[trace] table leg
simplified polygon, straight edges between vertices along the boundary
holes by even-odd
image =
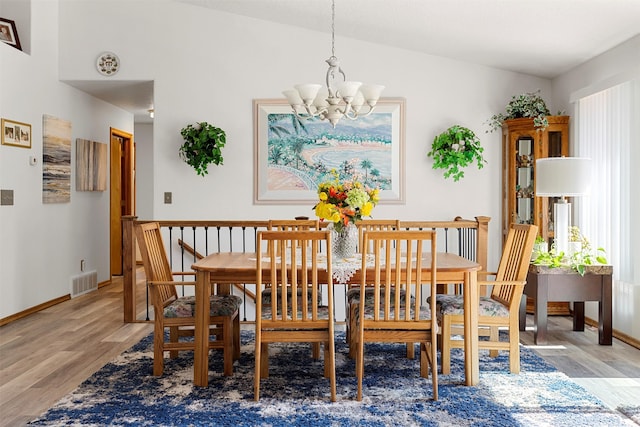
[[[601,297],[599,303],[599,345],[612,345],[612,274],[608,275],[603,275],[601,279]]]
[[[537,282],[537,290],[534,303],[534,322],[535,326],[534,335],[534,341],[536,345],[547,343],[547,319],[548,315],[547,311],[548,297],[548,275],[539,275]]]
[[[196,278],[195,297],[196,297],[194,338],[195,342],[194,361],[194,385],[204,387],[208,386],[208,364],[209,306],[208,302],[211,294],[210,273],[206,271],[196,271]]]
[[[477,282],[477,271],[465,273],[464,288],[464,344],[465,366],[465,381],[466,385],[471,386],[477,385],[479,381],[479,359],[478,336],[478,321],[479,299],[479,294]]]
[[[573,301],[573,331],[584,331],[585,320],[584,322],[585,314],[584,309],[585,305],[584,302],[578,301]]]

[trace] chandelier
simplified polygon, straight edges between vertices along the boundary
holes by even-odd
[[[294,89],[282,92],[287,99],[297,117],[304,119],[316,117],[330,122],[334,128],[342,117],[352,120],[370,114],[374,109],[384,87],[380,85],[364,85],[360,82],[346,80],[346,76],[340,66],[339,61],[335,54],[335,0],[332,0],[332,24],[331,28],[332,40],[332,55],[326,62],[329,66],[326,75],[326,89],[319,84],[301,84],[294,86]],[[363,109],[365,102],[367,107],[365,112]]]

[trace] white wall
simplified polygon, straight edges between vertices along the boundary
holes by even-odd
[[[552,83],[552,93],[557,104],[574,117],[575,102],[582,97],[596,93],[632,79],[640,79],[640,34],[624,43],[556,78]],[[640,217],[640,197],[634,197],[632,201],[631,213],[632,241],[637,243],[631,251],[631,258],[625,261],[633,264],[634,277],[632,283],[621,283],[615,280],[613,290],[613,322],[614,328],[636,339],[640,339],[640,279],[640,239],[640,224],[632,219]],[[640,139],[631,144],[631,165],[640,165]],[[586,316],[597,320],[598,314],[597,302],[586,303]],[[640,183],[640,168],[632,167],[629,183]],[[576,132],[572,128],[571,137],[572,146],[576,143],[575,138]],[[638,189],[630,184],[629,188],[635,188],[636,195],[640,196]],[[640,135],[640,129],[636,129],[636,135]],[[640,105],[640,101],[636,99],[636,105]]]
[[[0,188],[14,190],[14,206],[0,206],[0,319],[50,300],[70,293],[70,278],[80,272],[80,259],[86,260],[86,270],[97,269],[99,281],[109,280],[109,192],[75,192],[75,141],[77,137],[105,143],[109,143],[109,125],[132,133],[133,129],[133,115],[90,96],[58,81],[58,3],[49,1],[34,1],[31,10],[31,55],[0,42],[0,116],[32,125],[32,149],[27,149],[2,145],[0,149]],[[72,161],[71,202],[62,204],[42,204],[42,117],[44,113],[72,122]],[[38,166],[29,166],[30,155],[38,158]]]
[[[131,117],[101,117],[85,124],[84,116],[98,107],[86,111],[90,98],[79,95],[73,101],[67,93],[49,98],[50,91],[59,87],[71,93],[78,93],[57,82],[59,80],[154,80],[154,130],[135,127],[138,148],[138,214],[160,219],[262,219],[311,213],[311,206],[253,205],[254,155],[252,100],[256,98],[282,98],[281,91],[299,82],[324,80],[325,60],[330,55],[330,35],[214,11],[167,0],[32,0],[34,59],[18,58],[25,63],[11,73],[19,84],[11,88],[13,96],[37,86],[34,102],[25,103],[23,113],[12,106],[6,114],[25,121],[37,122],[44,111],[74,121],[74,135],[107,142],[103,123],[131,131]],[[398,217],[403,219],[450,219],[457,215],[470,218],[479,215],[491,216],[489,265],[496,266],[500,250],[501,139],[498,133],[486,134],[485,120],[503,109],[513,94],[541,89],[553,112],[562,106],[553,104],[549,80],[339,37],[336,38],[336,51],[349,78],[384,84],[386,97],[406,97],[406,203],[404,205],[380,205],[373,211],[377,218]],[[62,231],[38,245],[38,238],[25,243],[30,247],[60,245],[61,259],[51,260],[43,253],[32,254],[30,260],[45,269],[56,269],[54,263],[65,263],[66,275],[59,274],[56,282],[65,281],[77,262],[75,234],[90,236],[95,252],[106,258],[97,265],[103,277],[108,274],[108,231],[107,193],[95,196],[83,206],[76,192],[60,215],[75,229],[77,217],[84,218],[89,212],[100,216],[93,229],[73,233],[73,240],[61,239]],[[460,182],[443,179],[441,170],[433,171],[426,156],[434,137],[452,124],[460,124],[474,130],[485,148],[487,165],[481,170],[469,168]],[[223,149],[224,166],[212,167],[204,179],[179,159],[180,129],[190,122],[207,121],[227,131],[227,146]],[[26,280],[22,272],[24,264],[2,263],[3,286],[21,295],[31,295],[27,302],[16,298],[4,303],[0,318],[67,292],[66,284]],[[119,54],[122,68],[115,77],[102,77],[95,70],[95,60],[99,53],[107,50]],[[2,146],[2,188],[8,188],[4,177],[11,174],[14,187],[31,175],[19,162],[4,161],[8,150]],[[15,215],[27,215],[31,210],[47,212],[53,209],[40,204],[40,177],[22,191],[33,193],[30,206],[15,205]],[[4,243],[10,227],[2,226],[3,248],[24,245],[24,235],[17,231]],[[14,60],[14,54],[0,48],[0,60]],[[173,191],[173,204],[165,205],[162,193]],[[59,64],[59,76],[53,68],[37,65]],[[92,128],[78,135],[76,125]],[[23,219],[22,229],[31,221]],[[154,161],[143,160],[148,154]]]
[[[102,2],[61,1],[61,57],[68,58],[61,66],[61,79],[95,79],[94,60],[99,51],[110,50],[118,54],[122,63],[121,71],[111,79],[154,80],[153,214],[156,218],[193,219],[251,219],[309,214],[312,206],[269,206],[253,204],[253,99],[281,97],[282,90],[304,80],[322,81],[326,69],[324,61],[330,48],[330,35],[276,24],[169,1]],[[489,215],[493,218],[490,231],[496,242],[491,259],[497,263],[500,203],[500,135],[486,134],[483,124],[492,114],[503,109],[512,94],[539,88],[549,95],[550,81],[528,76],[338,37],[337,51],[349,76],[386,85],[385,95],[405,97],[407,101],[406,128],[406,153],[407,199],[405,205],[379,205],[374,212],[377,217],[398,217],[406,219],[442,219],[463,216]],[[483,170],[469,169],[465,179],[457,183],[442,178],[442,172],[433,170],[426,154],[435,135],[456,122],[475,130],[483,142],[489,164]],[[208,121],[228,132],[223,166],[211,167],[208,177],[200,177],[177,156],[181,141],[179,130],[187,124],[202,120]],[[168,38],[166,22],[188,23],[177,32],[171,31]],[[162,195],[166,191],[173,192],[173,205],[164,205]],[[114,22],[132,31],[111,32]]]

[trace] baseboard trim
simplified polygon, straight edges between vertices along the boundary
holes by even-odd
[[[65,295],[57,298],[40,304],[22,311],[14,314],[10,316],[0,319],[0,326],[3,326],[7,324],[35,313],[63,302],[71,299],[70,293]]]
[[[10,316],[0,319],[0,326],[3,326],[12,322],[18,320],[27,316],[58,304],[71,299],[71,295],[67,294],[49,301],[47,301],[35,306],[14,314]],[[98,289],[105,286],[111,284],[111,280],[108,280],[98,283]]]
[[[615,329],[613,329],[612,332],[613,337],[625,343],[638,349],[640,349],[640,341],[626,334]],[[598,328],[599,326],[599,322],[595,320],[585,316],[585,323],[593,327]]]

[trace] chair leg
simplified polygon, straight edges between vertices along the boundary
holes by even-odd
[[[223,327],[223,366],[224,364],[223,373],[224,376],[233,376],[233,371],[234,341],[233,320],[228,317],[224,319],[222,327]]]
[[[497,326],[490,326],[490,333],[489,340],[493,342],[499,342],[499,330]],[[489,352],[490,357],[494,358],[498,356],[500,351],[493,349],[492,348]]]
[[[320,343],[318,342],[313,342],[312,344],[311,342],[312,352],[312,358],[316,360],[320,359]]]
[[[269,376],[269,368],[268,347],[268,343],[262,343],[261,346],[260,351],[261,355],[260,366],[260,374],[261,378],[268,378]]]
[[[164,360],[164,327],[156,321],[154,331],[154,353],[153,376],[160,376],[163,374]]]
[[[516,321],[511,323],[509,333],[509,348],[510,370],[511,374],[520,374],[520,363],[519,340],[519,326],[516,322],[518,321],[516,318]]]
[[[441,371],[443,375],[450,374],[450,363],[451,341],[451,320],[450,316],[444,315],[442,317],[442,338],[441,336],[442,343],[441,360],[442,358],[441,367]]]
[[[411,359],[411,360],[415,358],[415,343],[411,342],[407,343],[406,344],[406,355],[407,359]]]
[[[348,329],[350,329],[347,336],[349,348],[349,358],[355,359],[357,355],[357,341],[355,335],[357,333],[356,328],[355,314],[356,308],[356,304],[349,304],[348,312],[350,317],[347,320]]]
[[[327,365],[329,365],[329,375],[331,391],[331,401],[334,402],[336,401],[336,393],[337,395],[336,386],[335,359],[335,346],[334,342],[331,338],[325,345],[325,350],[328,346],[328,359],[325,354],[325,370]]]
[[[420,343],[420,376],[424,378],[428,378],[429,374],[429,370],[430,366],[433,362],[427,348],[426,343]]]
[[[261,337],[260,330],[256,329],[255,353],[254,358],[255,362],[254,383],[254,400],[259,402],[259,397],[261,374]]]
[[[239,313],[236,313],[233,322],[233,356],[234,360],[238,360],[240,357],[240,318]]]
[[[362,401],[363,386],[364,364],[364,348],[363,337],[360,333],[360,338],[357,343],[356,371],[357,381],[357,401]]]
[[[179,340],[179,328],[176,326],[169,328],[170,342],[178,342]],[[173,350],[171,351],[170,352],[170,359],[174,359],[178,357],[179,351],[177,350]]]

